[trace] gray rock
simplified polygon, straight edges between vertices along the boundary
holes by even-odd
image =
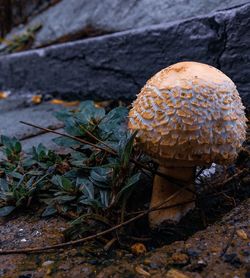
[[[63,124],[54,117],[53,114],[55,112],[62,109],[62,107],[57,105],[49,104],[45,103],[37,106],[33,106],[26,108],[20,108],[20,106],[13,110],[2,112],[0,115],[0,134],[7,136],[14,137],[14,136],[21,140],[27,139],[40,134],[43,133],[41,130],[22,124],[18,121],[32,122],[31,123],[39,125],[46,128],[57,129],[61,128]]]
[[[250,107],[250,62],[250,3],[236,8],[213,13],[209,15],[176,22],[99,37],[45,48],[7,56],[0,58],[0,90],[10,90],[17,93],[39,91],[44,94],[46,93],[69,98],[78,97],[82,99],[90,98],[95,99],[129,99],[134,98],[149,77],[161,69],[179,61],[192,60],[210,64],[220,69],[233,79],[237,86],[246,106]]]
[[[22,32],[28,28],[41,23],[43,26],[42,30],[36,34],[36,36],[33,47],[39,47],[57,42],[63,42],[92,35],[121,31],[141,27],[178,20],[184,19],[195,16],[208,13],[215,9],[226,8],[248,2],[250,0],[223,0],[225,1],[215,0],[159,0],[155,1],[149,0],[104,0],[100,2],[99,0],[62,0],[61,2],[33,18],[29,23],[23,27],[19,28],[19,32]],[[15,29],[8,38],[17,32]]]

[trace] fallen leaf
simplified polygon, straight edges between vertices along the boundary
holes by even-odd
[[[35,104],[40,104],[42,100],[42,96],[40,95],[36,95],[32,96],[32,103]]]
[[[79,105],[80,102],[78,101],[65,101],[58,99],[54,99],[50,101],[51,104],[60,105],[67,107],[70,107]]]
[[[2,99],[6,99],[8,97],[9,93],[8,92],[0,91],[0,101]]]

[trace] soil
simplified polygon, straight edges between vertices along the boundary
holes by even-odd
[[[103,245],[96,243],[88,243],[78,247],[39,254],[17,255],[8,255],[0,256],[0,277],[17,277],[21,278],[36,277],[116,277],[178,277],[182,278],[189,277],[237,277],[248,278],[250,274],[250,199],[243,202],[226,215],[218,222],[201,231],[197,232],[184,241],[177,241],[140,255],[133,253],[129,250],[110,248],[108,252],[103,249]],[[58,243],[63,240],[63,231],[68,225],[65,219],[59,217],[47,220],[41,219],[36,215],[22,215],[1,223],[0,240],[1,249],[21,248],[32,246],[37,247]]]

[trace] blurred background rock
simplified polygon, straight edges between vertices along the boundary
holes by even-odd
[[[247,0],[226,0],[222,1],[218,0],[178,0],[174,1],[170,0],[125,0],[91,0],[93,1],[85,0],[0,0],[0,27],[1,37],[10,40],[17,35],[21,36],[28,31],[35,34],[32,43],[28,42],[28,48],[34,48],[69,41],[81,39],[87,37],[94,36],[126,30],[141,27],[173,21],[206,14],[212,11],[236,6],[248,2]]]

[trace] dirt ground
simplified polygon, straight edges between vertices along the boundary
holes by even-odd
[[[103,250],[102,245],[98,248],[90,243],[77,247],[40,254],[18,255],[8,255],[0,256],[0,277],[17,277],[21,278],[38,277],[96,277],[100,278],[109,277],[165,277],[169,278],[202,277],[250,278],[250,198],[227,214],[218,222],[201,231],[195,233],[185,241],[178,241],[150,251],[140,256],[133,255],[131,251],[112,248],[108,251]],[[68,226],[63,218],[55,218],[47,220],[40,219],[35,214],[17,217],[1,223],[0,240],[0,248],[5,249],[44,246],[61,242],[63,238],[62,232]]]

